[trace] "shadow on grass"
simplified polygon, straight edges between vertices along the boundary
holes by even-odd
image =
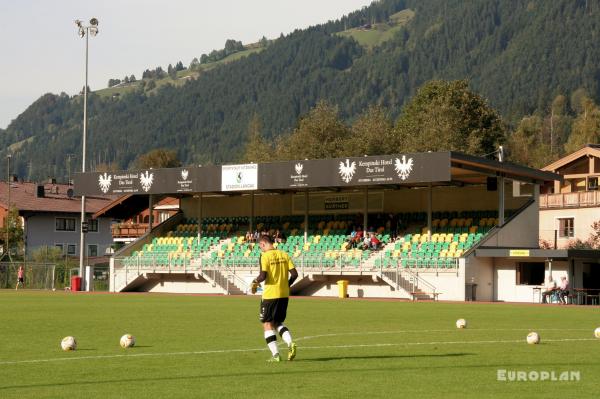
[[[303,358],[294,360],[294,362],[320,362],[342,360],[354,360],[385,359],[416,358],[427,358],[450,357],[457,357],[475,355],[474,353],[450,353],[446,354],[431,354],[409,355],[375,355],[345,356],[327,357],[307,358]]]
[[[86,380],[52,383],[26,384],[18,385],[0,386],[0,391],[13,389],[44,388],[75,386],[89,386],[106,384],[129,383],[134,383],[178,381],[197,379],[243,377],[263,377],[266,375],[285,375],[295,374],[300,375],[304,374],[323,373],[323,370],[294,370],[286,367],[288,362],[284,362],[280,364],[265,365],[265,366],[284,367],[279,371],[255,371],[235,373],[209,374],[193,374],[168,377],[123,378],[122,379],[92,380],[84,381]],[[292,363],[296,363],[302,361],[308,362],[313,361],[321,361],[351,359],[369,359],[402,358],[451,357],[476,355],[472,353],[448,353],[448,354],[381,356],[349,356],[334,358],[297,359],[289,363],[292,368]],[[387,371],[405,369],[405,367],[393,367],[373,367],[353,369],[333,369],[325,371],[328,373],[360,373],[374,371],[380,371],[384,369]],[[438,368],[436,365],[431,367],[409,367],[412,369],[423,369]],[[471,367],[482,367],[482,365],[468,366]],[[441,368],[447,369],[447,364]]]

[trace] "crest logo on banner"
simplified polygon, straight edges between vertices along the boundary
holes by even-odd
[[[188,170],[184,169],[181,172],[181,176],[183,181],[187,180],[189,174]]]
[[[105,172],[104,174],[100,174],[99,177],[99,185],[102,192],[106,194],[109,190],[112,182],[112,176]]]
[[[410,158],[407,160],[405,155],[403,155],[401,160],[398,158],[395,159],[395,169],[399,176],[401,180],[406,180],[410,174],[412,170],[413,166],[413,158]]]
[[[352,179],[356,171],[356,163],[354,160],[351,164],[349,160],[350,159],[346,159],[346,163],[344,165],[344,162],[340,162],[339,169],[339,173],[342,178],[343,182],[349,183]]]
[[[140,181],[142,188],[145,192],[149,191],[153,183],[154,176],[153,173],[149,173],[149,171],[140,174]]]
[[[295,164],[295,171],[297,175],[301,175],[303,170],[303,164],[299,163]]]

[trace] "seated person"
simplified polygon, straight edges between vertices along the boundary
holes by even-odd
[[[370,249],[374,250],[378,250],[381,246],[381,242],[377,237],[375,233],[370,233]]]
[[[363,238],[364,234],[361,228],[362,227],[358,227],[356,233],[353,238],[351,243],[354,248],[358,247],[363,241]]]
[[[286,241],[286,237],[285,234],[278,229],[277,229],[274,234],[273,236],[274,242],[280,243],[284,243]]]
[[[554,280],[553,280],[551,276],[548,276],[548,278],[544,288],[546,290],[542,292],[542,303],[547,303],[547,299],[545,299],[549,296],[552,296],[554,292],[556,289],[556,284]]]
[[[365,235],[361,245],[360,248],[364,250],[370,248],[371,243],[371,239],[370,235]]]
[[[567,297],[569,294],[569,284],[566,276],[562,276],[558,288],[558,292],[560,303],[568,304],[567,303]]]

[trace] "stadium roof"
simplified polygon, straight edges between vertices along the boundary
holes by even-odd
[[[120,195],[149,194],[190,195],[196,193],[238,194],[245,192],[302,192],[307,190],[373,188],[386,188],[449,185],[485,184],[488,177],[500,176],[519,181],[539,184],[562,179],[560,175],[510,163],[450,151],[442,152],[417,153],[328,159],[286,161],[256,164],[244,164],[213,166],[194,166],[178,168],[112,172],[99,172],[79,173],[75,175],[75,191],[77,195]]]

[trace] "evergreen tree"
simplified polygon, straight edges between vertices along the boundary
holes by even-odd
[[[256,163],[273,161],[274,157],[273,150],[274,150],[273,145],[262,136],[262,124],[259,116],[255,114],[250,121],[248,125],[248,136],[242,161],[249,163],[249,162]]]
[[[163,168],[178,167],[182,165],[178,158],[177,154],[174,150],[162,149],[156,149],[150,151],[147,153],[139,156],[134,163],[134,164],[137,169],[159,168]]]

